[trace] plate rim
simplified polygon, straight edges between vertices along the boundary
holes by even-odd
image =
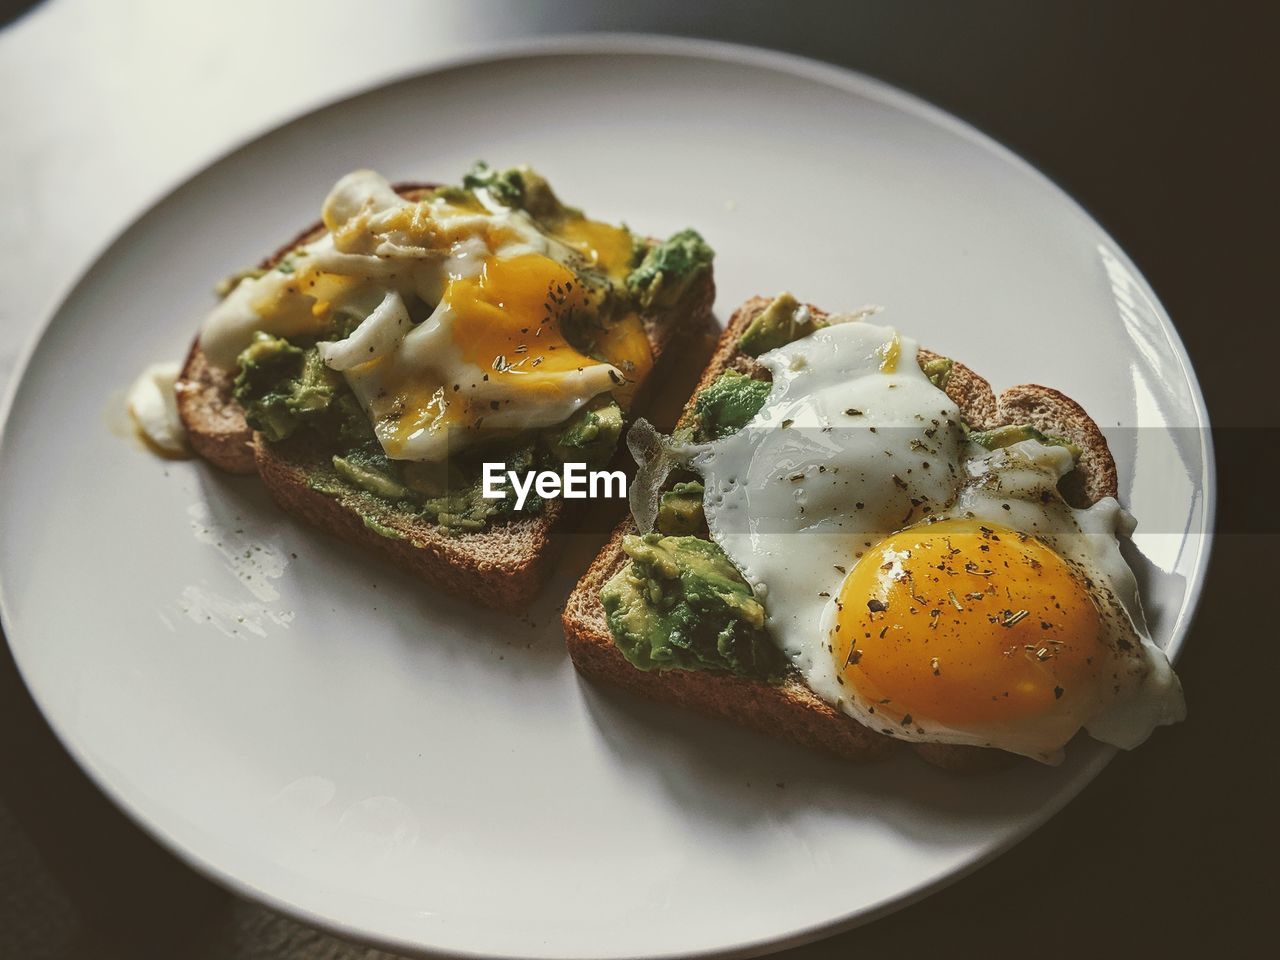
[[[390,87],[481,64],[522,59],[614,54],[701,59],[777,72],[869,98],[946,129],[993,153],[1042,183],[1089,222],[1110,245],[1109,251],[1143,286],[1189,390],[1200,436],[1202,509],[1200,530],[1187,532],[1198,543],[1185,598],[1175,617],[1166,651],[1175,664],[1199,611],[1215,539],[1218,485],[1210,416],[1195,368],[1170,314],[1140,269],[1091,212],[1048,175],[1000,141],[934,103],[869,74],[804,55],[734,42],[657,33],[594,32],[547,35],[465,45],[459,53],[355,85],[340,93],[318,97],[260,125],[166,180],[129,218],[86,256],[27,338],[0,401],[0,471],[4,468],[9,422],[31,364],[51,326],[101,262],[156,210],[197,177],[257,142],[320,111]],[[424,957],[460,957],[489,960],[502,956],[530,960],[562,956],[533,950],[509,955],[429,945],[379,933],[318,913],[232,874],[184,846],[159,824],[152,823],[53,719],[30,682],[12,642],[4,579],[0,576],[0,628],[21,681],[57,741],[98,790],[137,827],[190,868],[233,893],[349,941]],[[866,924],[917,902],[984,867],[1036,831],[1080,794],[1120,751],[1112,747],[1100,747],[1070,782],[1015,830],[961,866],[948,869],[850,913],[785,933],[691,951],[644,954],[647,958],[712,957],[753,957],[810,943]]]

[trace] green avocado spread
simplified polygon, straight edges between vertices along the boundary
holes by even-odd
[[[490,445],[435,463],[393,460],[385,455],[364,412],[341,376],[324,365],[314,347],[303,350],[280,338],[259,334],[242,355],[233,393],[251,425],[273,444],[297,437],[321,445],[330,455],[332,469],[323,466],[308,478],[312,487],[337,496],[357,490],[372,497],[365,519],[394,507],[393,513],[420,516],[455,532],[481,530],[488,522],[510,516],[514,511],[514,498],[483,498],[481,479],[484,461],[499,459],[517,473],[562,462],[583,462],[594,467],[608,463],[617,444],[623,421],[621,409],[609,395],[596,398],[560,425],[506,440],[499,449]],[[531,494],[523,507],[525,513],[541,510],[542,500]],[[370,499],[362,496],[353,505],[359,507]]]
[[[660,533],[672,536],[706,536],[707,528],[703,505],[704,487],[700,481],[678,482],[671,489],[661,495],[655,525]]]
[[[724,373],[696,395],[691,416],[685,430],[695,442],[705,442],[724,438],[740,430],[764,405],[772,386],[770,381],[756,379],[730,369]]]
[[[640,670],[713,669],[756,678],[779,678],[786,662],[763,628],[765,610],[733,565],[715,543],[694,536],[666,536],[654,534],[624,537],[623,548],[630,561],[602,587],[600,595],[610,629],[623,655]]]
[[[315,343],[348,337],[365,317],[347,315],[333,322],[334,329],[287,339],[259,332],[238,357],[233,393],[251,427],[272,444],[305,444],[309,463],[319,460],[326,465],[309,472],[310,485],[333,495],[350,498],[370,527],[387,536],[399,535],[385,522],[388,516],[420,517],[437,523],[450,532],[479,530],[514,513],[514,496],[489,500],[482,497],[482,463],[504,460],[508,470],[556,469],[565,462],[583,463],[596,470],[611,462],[624,426],[623,408],[612,392],[597,395],[561,424],[546,428],[493,433],[493,438],[440,464],[394,460],[385,455],[367,414],[341,373],[326,366]],[[635,311],[676,309],[697,279],[711,269],[713,251],[695,231],[684,230],[657,244],[633,236],[630,263],[623,255],[623,274],[610,274],[584,257],[569,260],[586,294],[585,308],[569,311],[560,318],[561,333],[580,352],[603,360],[597,346],[616,318]],[[524,211],[554,237],[584,218],[581,210],[562,204],[545,179],[527,166],[498,171],[478,162],[460,185],[436,188],[434,195],[456,204],[476,204],[481,189],[500,204]],[[435,305],[406,297],[410,321],[416,325],[430,315]],[[253,268],[227,279],[217,292],[225,297],[242,280],[259,277],[268,271]],[[524,514],[540,511],[544,502],[530,494],[523,507]],[[287,255],[271,269],[287,274],[294,269]]]
[[[331,495],[346,498],[361,515],[367,527],[389,538],[402,536],[389,523],[392,518],[427,519],[454,533],[482,530],[490,522],[514,515],[514,498],[483,498],[480,478],[484,454],[470,454],[447,464],[394,461],[386,457],[377,445],[368,445],[331,458],[332,470],[322,466],[307,478],[312,488]],[[502,453],[509,470],[531,470],[536,459],[533,446],[523,446]],[[530,492],[523,512],[537,512],[543,502]]]
[[[561,462],[584,462],[590,467],[601,467],[608,463],[616,449],[623,425],[623,415],[619,404],[608,395],[595,398],[562,424],[549,429],[544,435],[548,450]]]
[[[762,312],[753,319],[739,339],[739,349],[748,356],[757,357],[766,352],[786,345],[827,325],[826,321],[816,317],[791,294],[784,292],[773,300]]]
[[[279,338],[258,332],[251,344],[240,354],[233,394],[244,411],[249,424],[271,442],[283,441],[304,425],[332,437],[345,445],[357,445],[374,438],[366,416],[340,374],[326,367],[313,345],[304,349]]]
[[[982,431],[973,431],[968,434],[969,440],[989,450],[1001,449],[1026,440],[1035,440],[1047,446],[1060,446],[1067,449],[1074,461],[1078,461],[1082,454],[1081,447],[1067,439],[1044,433],[1032,425],[1023,423],[1005,425]]]
[[[626,286],[642,307],[649,310],[670,309],[682,300],[693,282],[710,270],[714,254],[712,250],[695,230],[687,229],[674,235],[664,242],[648,249],[627,279]]]
[[[945,390],[955,363],[949,358],[939,356],[930,359],[921,364],[922,371],[935,387],[941,390]]]

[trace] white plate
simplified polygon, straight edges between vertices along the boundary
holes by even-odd
[[[572,203],[656,234],[695,224],[718,250],[719,316],[748,295],[785,289],[834,308],[886,304],[885,321],[978,368],[999,388],[1027,380],[1059,386],[1107,425],[1146,428],[1114,434],[1123,498],[1145,524],[1134,551],[1157,641],[1175,653],[1192,615],[1207,557],[1213,498],[1203,402],[1183,349],[1152,291],[1117,246],[1080,208],[1026,164],[951,117],[867,78],[792,57],[727,46],[649,38],[594,38],[529,45],[404,80],[307,115],[222,158],[154,206],[95,263],[50,322],[16,388],[0,451],[0,578],[5,631],[28,686],[68,750],[116,802],[188,861],[237,890],[321,925],[400,948],[474,955],[604,957],[758,951],[848,926],[911,900],[1001,851],[1055,812],[1107,763],[1109,751],[1079,742],[1059,770],[1028,764],[988,777],[955,780],[908,758],[868,768],[849,767],[692,716],[582,685],[567,661],[553,610],[597,544],[582,537],[567,547],[559,575],[525,622],[474,611],[279,515],[252,480],[223,478],[200,463],[160,463],[103,426],[108,398],[149,361],[180,355],[211,301],[210,284],[311,222],[328,187],[344,171],[367,164],[395,178],[454,179],[475,159],[537,165]]]

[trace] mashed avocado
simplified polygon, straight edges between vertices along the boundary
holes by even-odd
[[[326,367],[315,348],[302,349],[280,338],[259,334],[241,356],[233,393],[251,427],[275,444],[295,437],[331,449],[332,472],[325,471],[309,477],[311,487],[338,496],[354,488],[379,499],[374,503],[431,520],[452,531],[480,530],[491,520],[514,514],[514,498],[487,499],[482,496],[482,464],[485,459],[502,460],[514,471],[532,470],[538,458],[531,440],[470,452],[449,465],[390,460],[377,442],[368,418],[340,374]],[[542,461],[559,451],[578,461],[611,454],[621,427],[621,412],[611,398],[605,396],[558,427],[547,431],[549,453],[542,453]],[[394,531],[377,522],[376,510],[360,510],[367,526],[390,537]],[[543,502],[531,494],[524,506],[524,512],[538,512]]]
[[[921,364],[922,371],[935,387],[944,391],[950,376],[954,364],[951,359],[944,357],[935,357]]]
[[[393,479],[389,461],[387,465],[371,463],[374,458],[370,456],[361,456],[361,451],[354,451],[345,457],[336,455],[332,457],[332,464],[338,475],[355,486],[386,499],[395,501],[407,499],[411,494],[407,487]]]
[[[691,535],[701,536],[706,534],[707,528],[703,505],[704,489],[702,482],[690,481],[675,484],[672,489],[661,495],[655,526],[660,533],[671,536]]]
[[[755,357],[806,336],[827,325],[826,321],[813,316],[808,309],[803,307],[792,294],[784,292],[772,301],[766,309],[754,318],[739,339],[739,349],[750,356]]]
[[[366,502],[356,501],[350,505],[359,512],[366,526],[385,536],[401,536],[384,523],[388,514],[427,519],[454,533],[481,530],[491,521],[515,515],[514,497],[487,499],[482,495],[481,464],[484,457],[502,457],[510,469],[523,472],[532,468],[535,461],[534,447],[528,445],[499,453],[472,454],[464,461],[452,464],[431,464],[389,460],[375,443],[332,457],[332,471],[318,471],[307,478],[312,488],[334,496],[345,496],[354,489],[373,496]],[[544,502],[530,492],[522,513],[536,513]]]
[[[727,371],[697,394],[695,398],[691,425],[685,429],[696,443],[719,439],[737,432],[762,408],[773,385],[768,381],[755,379],[734,371]]]
[[[593,400],[562,424],[548,431],[545,435],[550,453],[560,462],[584,462],[590,467],[599,468],[608,463],[617,447],[623,424],[623,416],[619,404],[610,395],[604,395]]]
[[[350,440],[362,440],[373,435],[367,419],[339,374],[326,366],[315,349],[301,349],[283,339],[260,333],[239,357],[239,371],[234,383],[233,395],[244,411],[248,424],[274,443],[284,440],[304,425],[310,425]]]
[[[1083,451],[1079,446],[1067,439],[1045,434],[1031,424],[1016,424],[997,427],[990,430],[969,432],[969,440],[989,450],[1003,448],[1025,440],[1035,440],[1045,445],[1065,447],[1070,453],[1074,461],[1078,461]]]
[[[720,548],[704,538],[650,535],[624,537],[623,548],[631,561],[602,587],[600,595],[610,629],[622,653],[638,669],[722,670],[745,676],[771,678],[780,677],[786,662],[763,628],[765,610]]]
[[[715,254],[697,231],[686,229],[674,235],[664,242],[649,249],[627,279],[626,285],[641,307],[650,310],[670,309],[680,302],[694,281],[710,269]]]
[[[563,205],[544,177],[527,166],[521,166],[500,171],[489,167],[484,161],[477,161],[463,179],[463,187],[468,190],[484,189],[500,203],[508,207],[524,210],[536,219],[545,222],[553,222],[568,216],[581,216],[581,211]]]

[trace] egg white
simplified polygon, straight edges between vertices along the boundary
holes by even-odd
[[[818,696],[835,704],[842,692],[819,625],[821,613],[858,555],[884,537],[952,501],[962,479],[961,456],[964,438],[958,407],[923,374],[915,360],[917,343],[890,328],[863,322],[837,323],[758,358],[774,377],[766,404],[741,431],[708,445],[692,462],[705,481],[705,513],[712,537],[730,557],[766,607],[768,632]],[[881,369],[896,344],[899,360],[892,372]]]
[[[150,364],[136,379],[127,391],[126,406],[135,426],[152,446],[161,452],[173,456],[181,456],[187,452],[187,441],[185,428],[178,413],[175,388],[181,365],[175,362]]]

